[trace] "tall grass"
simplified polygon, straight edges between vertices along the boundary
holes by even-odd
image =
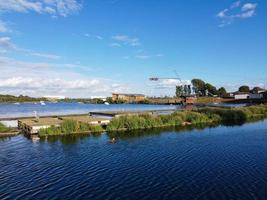
[[[210,123],[214,123],[212,122],[218,121],[218,117],[216,115],[212,115],[212,117],[208,116],[208,115],[196,112],[175,112],[175,113],[168,115],[161,115],[157,116],[149,115],[131,115],[118,117],[111,120],[107,127],[107,131],[127,130],[146,129],[154,128],[158,127],[175,126],[182,126],[184,122],[187,122],[191,124]]]
[[[209,125],[221,123],[241,124],[247,121],[255,120],[260,119],[267,118],[267,105],[259,105],[247,107],[230,109],[226,108],[204,108],[193,111],[178,111],[174,113],[167,115],[161,115],[157,116],[149,115],[137,115],[123,116],[116,118],[112,119],[108,125],[106,130],[109,131],[127,130],[146,129],[158,127],[175,126],[177,127],[187,124],[194,126],[205,125]]]
[[[267,118],[267,105],[254,105],[256,106],[251,106],[239,108],[230,109],[224,108],[207,108],[201,109],[197,112],[203,113],[207,115],[211,115],[213,114],[218,115],[221,119],[222,122],[241,123],[242,123],[253,120],[262,119]]]
[[[39,130],[39,134],[40,136],[53,135],[63,135],[76,133],[93,132],[99,132],[103,131],[103,128],[101,126],[97,125],[91,125],[86,123],[82,123],[74,120],[64,120],[62,124],[60,126],[56,127],[57,126],[52,126],[48,128],[42,129]]]

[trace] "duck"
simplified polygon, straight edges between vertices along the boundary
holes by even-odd
[[[108,142],[113,144],[116,143],[116,139],[114,138],[113,138]]]

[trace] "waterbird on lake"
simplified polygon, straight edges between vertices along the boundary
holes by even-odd
[[[108,142],[113,144],[116,143],[116,139],[114,138],[113,138]]]

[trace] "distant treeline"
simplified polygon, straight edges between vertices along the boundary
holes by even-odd
[[[27,96],[20,95],[20,96],[4,95],[0,95],[0,103],[9,103],[24,102],[32,102],[45,101],[48,99],[44,98],[35,98]]]

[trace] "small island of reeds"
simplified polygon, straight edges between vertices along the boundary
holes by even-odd
[[[192,127],[201,125],[208,126],[212,125],[229,124],[235,125],[236,124],[242,124],[246,122],[259,120],[267,118],[267,105],[256,105],[252,106],[238,108],[210,108],[208,107],[195,109],[191,111],[181,110],[183,111],[177,111],[171,114],[163,115],[140,114],[136,115],[126,115],[118,117],[114,117],[107,126],[103,127],[99,125],[92,125],[84,123],[77,122],[72,120],[65,120],[61,125],[57,127],[53,126],[49,128],[45,129],[41,129],[39,132],[39,136],[56,135],[82,133],[98,133],[106,131],[108,132],[123,131],[135,130],[142,129],[150,129],[164,127],[179,127],[188,126]]]

